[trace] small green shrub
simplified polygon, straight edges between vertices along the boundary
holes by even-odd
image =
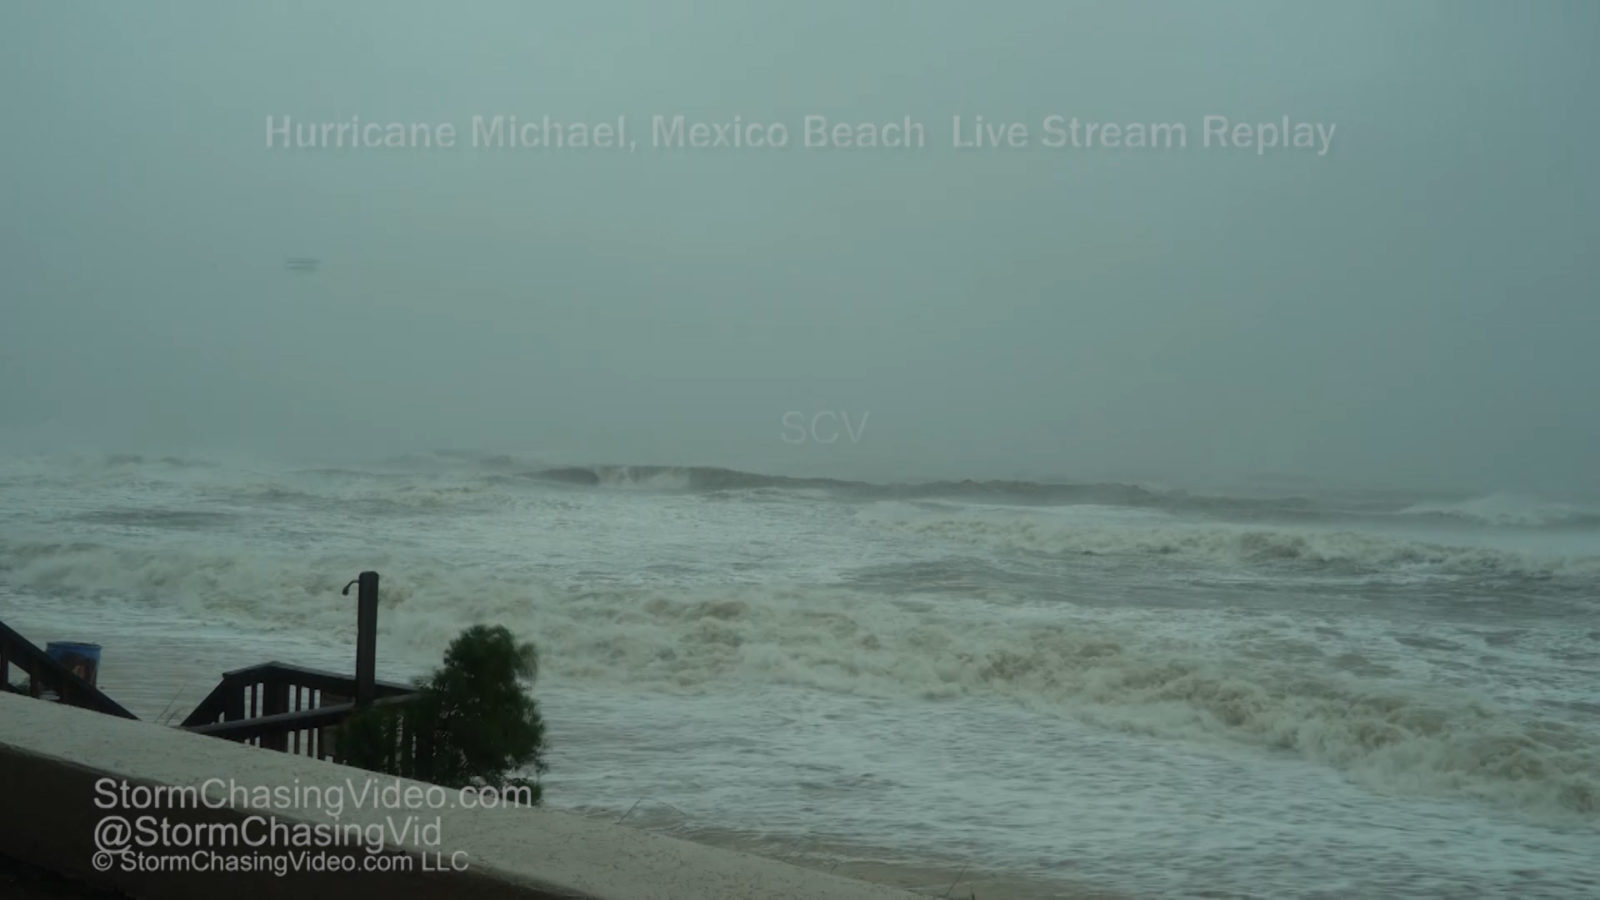
[[[539,803],[542,793],[537,777],[546,770],[544,724],[528,688],[537,673],[537,654],[532,643],[518,643],[506,627],[477,625],[465,630],[448,647],[441,667],[417,683],[420,696],[405,705],[370,708],[350,717],[335,733],[339,755],[346,764],[457,788],[470,787],[501,791],[511,788]],[[414,755],[399,750],[414,743],[419,751]],[[514,773],[532,772],[531,778]]]

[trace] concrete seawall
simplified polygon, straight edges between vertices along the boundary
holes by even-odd
[[[457,792],[332,764],[0,692],[0,853],[93,884],[151,898],[360,897],[588,898],[618,900],[627,898],[905,900],[916,895],[556,811],[526,808],[464,808]],[[103,821],[116,818],[137,845],[129,854],[100,852],[117,843]],[[306,871],[328,856],[389,871]],[[217,871],[226,868],[270,865],[285,871]],[[363,845],[379,835],[383,852],[374,855]]]

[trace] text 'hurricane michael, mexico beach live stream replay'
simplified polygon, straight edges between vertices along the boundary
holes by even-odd
[[[1332,148],[1338,125],[1286,114],[1254,118],[1207,112],[1190,120],[1094,120],[1056,112],[1029,119],[955,113],[935,120],[906,114],[875,120],[848,120],[813,112],[789,119],[736,116],[705,120],[678,113],[656,113],[641,118],[624,114],[590,120],[502,113],[473,115],[462,120],[408,121],[353,116],[335,120],[312,120],[286,114],[265,116],[265,146],[271,150],[519,150],[628,152],[706,150],[943,150],[958,151],[1004,150],[1213,151],[1263,155],[1285,153],[1326,156]]]

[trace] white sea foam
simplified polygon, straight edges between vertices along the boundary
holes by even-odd
[[[150,461],[0,464],[0,615],[42,639],[82,638],[86,626],[107,646],[107,675],[150,689],[156,713],[176,692],[205,689],[221,659],[347,663],[355,619],[342,583],[363,568],[383,573],[380,661],[386,677],[406,677],[436,664],[444,644],[470,622],[506,623],[542,650],[540,691],[558,739],[556,803],[609,803],[620,816],[641,795],[668,790],[689,821],[792,837],[825,830],[859,845],[978,854],[1022,871],[1070,846],[1083,871],[1163,896],[1184,886],[1150,879],[1171,857],[1219,893],[1314,893],[1327,877],[1358,871],[1391,885],[1397,878],[1462,878],[1462,854],[1471,854],[1471,884],[1524,885],[1511,871],[1538,868],[1536,884],[1584,885],[1586,855],[1573,850],[1599,831],[1593,673],[1600,666],[1600,634],[1591,625],[1594,580],[1583,552],[1548,553],[1548,533],[1441,525],[1428,514],[1367,528],[1358,519],[1269,521],[1278,508],[1243,507],[1236,522],[1204,510],[1149,505],[1150,494],[1129,494],[1131,504],[977,505],[948,496],[885,497],[836,485],[771,483],[722,470],[582,470],[559,482],[529,479],[516,462],[471,456],[358,470],[215,466]],[[182,672],[125,669],[140,655],[129,648],[184,653]],[[1221,865],[1194,855],[1194,828],[1239,844]],[[1560,545],[1582,551],[1582,529],[1562,531]],[[1483,823],[1467,838],[1452,829],[1464,817]],[[1127,492],[1097,490],[1098,503],[1118,504]],[[1292,822],[1293,848],[1273,844]],[[1378,833],[1400,832],[1390,855]]]
[[[594,590],[561,586],[517,572],[462,571],[441,560],[382,560],[386,641],[425,659],[468,622],[508,623],[545,647],[546,671],[560,680],[645,685],[692,691],[731,684],[796,685],[849,694],[937,700],[989,696],[1135,733],[1288,753],[1335,768],[1379,790],[1471,795],[1536,811],[1589,815],[1600,812],[1600,757],[1585,734],[1558,722],[1509,712],[1468,693],[1409,689],[1392,680],[1342,672],[1312,635],[1280,642],[1278,659],[1249,654],[1226,634],[1165,627],[1161,611],[1112,611],[1065,606],[1044,611],[912,595],[894,601],[853,591],[778,585],[671,591],[636,587]],[[200,619],[225,619],[237,627],[349,631],[350,612],[332,599],[355,559],[135,550],[84,544],[52,545],[0,544],[0,572],[22,590],[69,599],[171,604]]]

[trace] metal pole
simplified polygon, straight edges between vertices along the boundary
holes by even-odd
[[[361,572],[356,582],[358,589],[358,613],[355,681],[356,687],[355,704],[359,707],[370,705],[375,698],[375,680],[379,574],[373,571]]]

